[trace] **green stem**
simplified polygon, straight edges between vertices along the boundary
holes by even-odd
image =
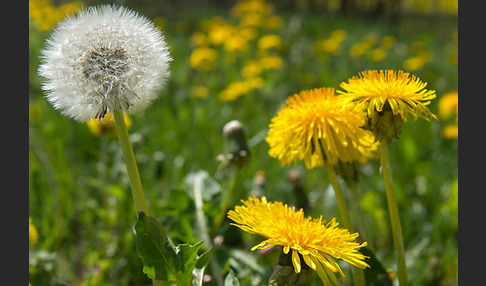
[[[239,170],[237,169],[233,171],[229,184],[225,199],[220,206],[221,210],[220,209],[220,214],[216,219],[214,222],[213,227],[211,231],[211,237],[215,237],[219,228],[222,224],[226,216],[226,210],[230,202],[233,197],[233,194],[236,181]]]
[[[208,249],[213,245],[210,237],[208,233],[206,218],[203,211],[202,186],[202,177],[198,176],[195,180],[194,185],[194,194],[196,209],[196,215],[198,223],[200,227],[201,233],[206,249]],[[210,265],[213,272],[213,276],[214,276],[217,282],[218,286],[223,286],[224,283],[221,274],[220,267],[213,254],[210,259]]]
[[[370,243],[369,238],[370,240],[370,238],[367,233],[366,226],[364,218],[364,215],[360,206],[359,198],[358,193],[358,187],[356,183],[355,182],[351,182],[350,184],[349,182],[349,187],[351,194],[352,208],[358,218],[358,222],[357,226],[355,221],[356,229],[360,234],[360,237],[364,237],[368,243],[369,245]]]
[[[330,165],[326,165],[326,169],[327,169],[330,181],[333,187],[335,193],[340,215],[343,222],[344,227],[351,232],[353,231],[352,225],[350,220],[348,214],[342,191],[336,174],[334,168]],[[354,279],[357,285],[362,286],[366,285],[365,282],[365,278],[364,273],[362,269],[353,267],[352,271]]]
[[[134,203],[137,211],[143,211],[148,217],[148,208],[145,199],[141,181],[138,169],[133,151],[126,126],[123,113],[121,110],[115,110],[113,114],[114,116],[115,126],[122,151],[128,175],[131,187]],[[153,286],[166,286],[167,282],[159,280],[153,279],[152,282]]]
[[[132,147],[130,141],[124,119],[123,111],[119,110],[114,110],[114,116],[115,126],[122,151],[128,175],[131,187],[135,207],[137,211],[142,211],[148,216],[148,208],[145,199],[141,181],[138,169]]]
[[[337,176],[334,169],[331,165],[326,165],[326,169],[327,169],[329,175],[329,179],[333,187],[334,191],[337,201],[339,211],[343,224],[343,226],[347,229],[351,231],[352,227],[347,211],[346,205],[344,199],[342,192],[342,190],[339,184]]]
[[[391,222],[392,232],[394,245],[397,257],[397,264],[399,285],[408,285],[408,276],[406,262],[405,251],[401,226],[397,204],[393,187],[391,168],[389,162],[389,154],[390,140],[384,140],[381,144],[380,148],[381,154],[381,165],[385,183],[389,213]]]

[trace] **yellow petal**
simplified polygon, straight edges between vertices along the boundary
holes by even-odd
[[[297,251],[296,250],[292,250],[292,262],[296,273],[300,273],[301,269],[300,257],[299,256]]]

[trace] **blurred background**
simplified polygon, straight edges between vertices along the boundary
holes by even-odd
[[[302,90],[325,86],[339,89],[340,83],[364,70],[373,69],[403,70],[421,78],[437,95],[429,107],[440,120],[407,120],[400,138],[391,144],[391,161],[407,256],[409,279],[412,285],[457,285],[458,269],[457,229],[458,173],[457,167],[458,135],[458,35],[457,22],[458,2],[449,0],[308,0],[243,0],[235,1],[155,0],[106,2],[29,0],[29,279],[32,285],[151,285],[151,281],[142,273],[142,263],[136,252],[133,228],[136,216],[117,138],[107,125],[77,123],[61,115],[46,101],[40,88],[41,80],[37,74],[40,51],[57,23],[80,8],[102,3],[124,5],[150,18],[164,33],[173,58],[170,80],[158,99],[145,112],[129,115],[130,135],[151,215],[161,220],[175,243],[195,243],[202,238],[195,217],[195,206],[192,191],[194,176],[203,174],[205,178],[204,210],[210,225],[229,185],[229,173],[238,172],[230,208],[253,193],[265,194],[269,199],[303,207],[308,216],[340,219],[335,199],[324,167],[306,171],[302,162],[290,167],[281,167],[277,160],[268,156],[268,145],[264,140],[270,121],[287,97]],[[357,201],[362,215],[353,214],[351,218],[379,264],[368,273],[369,285],[380,285],[384,275],[396,284],[394,249],[389,223],[384,184],[377,160],[360,167]],[[266,253],[250,252],[250,248],[262,240],[226,224],[218,232],[219,245],[214,253],[226,275],[231,267],[242,285],[265,285],[279,252],[275,249]],[[251,155],[250,160],[236,172],[216,158],[229,150],[222,132],[224,124],[235,119],[243,123]],[[204,285],[218,285],[209,275]],[[343,264],[345,275],[351,277],[349,268]],[[315,274],[313,285],[322,285]],[[354,199],[348,194],[348,206]],[[343,285],[353,285],[351,278]]]

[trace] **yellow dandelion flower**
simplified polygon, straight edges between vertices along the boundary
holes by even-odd
[[[423,68],[428,61],[428,59],[422,57],[416,56],[415,56],[408,58],[404,63],[404,70],[415,71]]]
[[[258,76],[254,76],[256,77],[250,77],[246,79],[246,82],[250,89],[258,89],[262,87],[264,83],[264,79]]]
[[[92,118],[91,120],[86,123],[90,131],[96,136],[102,136],[106,135],[111,136],[115,136],[116,134],[115,122],[114,122],[112,113],[108,112],[103,118],[99,119]],[[127,114],[124,114],[124,118],[127,129],[130,128],[131,124],[131,120]]]
[[[338,43],[340,43],[345,40],[347,36],[347,32],[345,30],[341,29],[335,29],[337,30],[333,30],[330,35],[330,39]]]
[[[268,34],[270,35],[265,35],[260,38],[257,43],[257,46],[259,50],[261,50],[265,51],[271,49],[278,49],[280,48],[282,44],[282,40],[280,36],[275,34]]]
[[[223,44],[226,40],[228,38],[233,34],[234,34],[234,27],[228,24],[222,23],[218,25],[212,25],[212,26],[208,33],[208,37],[211,44],[215,45],[219,45]]]
[[[248,43],[247,39],[243,36],[239,34],[233,34],[227,38],[224,42],[224,49],[229,52],[231,52],[244,51],[248,49]]]
[[[452,91],[447,93],[440,98],[438,105],[439,112],[439,116],[444,119],[450,117],[457,116],[458,112],[458,91],[456,90],[457,91]]]
[[[429,90],[425,89],[427,83],[422,82],[419,78],[402,71],[386,70],[372,70],[360,72],[359,76],[354,76],[347,81],[339,84],[345,91],[336,91],[344,97],[346,102],[354,102],[358,108],[364,108],[367,112],[367,128],[373,132],[377,140],[381,140],[385,138],[398,137],[401,129],[401,125],[405,122],[408,114],[412,114],[415,119],[419,117],[429,120],[431,118],[438,119],[435,115],[431,113],[427,106],[432,99],[436,97],[434,90]],[[386,111],[391,111],[391,114],[385,115]]]
[[[447,139],[457,139],[458,137],[458,125],[456,124],[449,124],[442,129],[441,133],[442,137],[446,138]]]
[[[281,57],[277,56],[265,56],[260,59],[261,67],[265,70],[273,69],[276,70],[280,69],[283,65],[283,61]]]
[[[242,76],[246,78],[249,78],[261,75],[262,69],[258,61],[252,60],[251,60],[246,63],[241,72]]]
[[[240,27],[238,33],[238,34],[244,38],[248,41],[251,41],[255,39],[258,35],[258,31],[256,28],[252,27]]]
[[[372,61],[377,62],[384,60],[386,58],[387,54],[386,50],[382,48],[376,48],[372,50],[371,51],[370,57]]]
[[[209,91],[207,87],[202,85],[197,85],[199,86],[192,87],[190,90],[190,94],[193,96],[197,97],[201,99],[204,99],[208,97],[209,95]]]
[[[395,45],[396,39],[394,36],[388,35],[382,38],[380,42],[382,48],[387,50],[390,49]]]
[[[254,197],[242,202],[243,206],[238,206],[228,212],[228,218],[235,221],[231,224],[247,232],[263,236],[267,239],[254,246],[251,250],[264,249],[274,246],[281,246],[284,254],[291,253],[293,266],[296,273],[300,273],[302,269],[301,256],[307,266],[317,272],[324,285],[339,284],[335,273],[339,273],[344,281],[346,277],[335,259],[341,259],[359,268],[363,269],[370,266],[364,260],[369,257],[365,256],[359,252],[359,248],[366,246],[367,242],[359,243],[355,241],[359,233],[350,233],[347,229],[339,228],[334,217],[330,222],[324,221],[321,215],[318,220],[311,217],[305,217],[302,209],[298,210],[280,202],[268,202],[264,196],[260,199]]]
[[[340,42],[337,41],[331,38],[330,39],[326,39],[317,41],[314,43],[314,49],[318,52],[323,52],[333,54],[337,54],[339,50],[340,46]]]
[[[33,247],[37,242],[38,238],[38,234],[37,230],[35,226],[32,222],[31,217],[29,217],[29,249]]]
[[[374,157],[374,152],[377,148],[372,133],[361,128],[365,120],[365,113],[354,108],[350,105],[345,105],[340,96],[336,96],[334,88],[318,88],[311,90],[305,90],[288,98],[285,105],[271,121],[270,128],[266,140],[270,146],[269,155],[279,160],[282,165],[289,165],[298,160],[304,160],[306,168],[310,169],[328,164],[332,165],[342,162],[366,162],[368,158]]]
[[[199,47],[208,45],[209,43],[205,33],[201,32],[195,32],[190,38],[190,42],[193,47]]]
[[[362,41],[353,45],[350,50],[350,56],[353,58],[358,58],[362,56],[371,48],[372,44],[368,42],[364,42]]]
[[[251,88],[247,83],[246,81],[236,81],[229,84],[228,87],[219,93],[219,99],[223,101],[233,101],[237,99],[247,93],[251,90]]]
[[[207,47],[199,47],[192,52],[189,58],[189,63],[192,68],[203,71],[210,71],[214,69],[215,67],[215,62],[217,58],[217,51],[211,48]]]

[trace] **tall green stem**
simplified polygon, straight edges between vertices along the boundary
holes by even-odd
[[[143,211],[148,217],[148,208],[145,199],[141,181],[138,169],[126,126],[123,113],[121,110],[114,110],[114,116],[115,126],[122,151],[131,187],[134,203],[137,211]],[[152,282],[153,286],[166,286],[168,282],[153,279]]]
[[[122,151],[128,175],[131,187],[134,203],[137,211],[142,211],[148,216],[148,208],[145,199],[141,181],[138,169],[126,126],[123,113],[121,110],[114,110],[114,116],[115,126]]]
[[[330,165],[326,165],[326,169],[327,169],[330,181],[333,187],[335,193],[339,211],[344,227],[351,232],[353,231],[352,225],[350,220],[348,214],[343,194],[336,174],[334,168]],[[353,268],[353,276],[357,286],[365,286],[365,279],[363,270],[358,268]]]
[[[334,191],[337,201],[339,211],[344,227],[351,231],[352,227],[347,211],[346,205],[344,199],[342,192],[342,190],[339,184],[337,176],[334,169],[331,165],[326,165],[326,169],[327,169],[329,175],[329,179],[333,187]]]
[[[398,279],[400,285],[408,285],[408,276],[406,262],[405,251],[401,226],[397,204],[393,187],[391,168],[389,162],[389,153],[390,141],[386,140],[381,143],[380,152],[381,150],[381,165],[386,187],[387,200],[391,223],[393,239],[395,249],[397,257]]]
[[[210,236],[209,236],[206,219],[204,215],[203,209],[202,188],[202,177],[198,176],[195,180],[194,185],[194,194],[196,209],[196,217],[201,231],[201,235],[203,239],[206,249],[208,249],[213,246],[212,240]],[[221,276],[221,270],[219,265],[213,254],[211,255],[210,262],[211,267],[218,286],[223,286],[224,283]]]
[[[366,224],[365,225],[364,215],[361,209],[360,204],[358,193],[358,187],[356,183],[354,182],[350,182],[349,185],[349,189],[351,194],[352,208],[358,218],[358,222],[356,223],[355,221],[356,230],[360,233],[360,237],[364,237],[368,243],[369,245],[370,243],[370,237],[367,233]]]
[[[219,216],[215,219],[211,232],[211,237],[213,237],[216,235],[219,228],[222,224],[226,215],[226,210],[230,202],[233,197],[233,193],[239,169],[235,169],[232,173],[228,188],[227,190],[225,199],[220,206],[221,210]]]

